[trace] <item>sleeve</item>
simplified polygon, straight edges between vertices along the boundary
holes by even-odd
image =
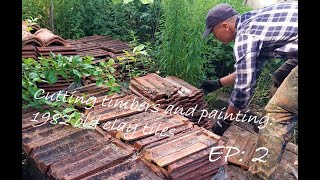
[[[257,58],[260,52],[262,45],[262,41],[258,37],[250,35],[241,35],[236,37],[235,42],[234,49],[234,53],[236,61],[235,65],[236,77],[233,91],[232,92],[231,97],[229,102],[231,106],[237,108],[241,110],[246,108],[253,94],[254,88],[255,88],[257,79],[261,71],[262,65],[263,65],[262,61],[258,60]]]

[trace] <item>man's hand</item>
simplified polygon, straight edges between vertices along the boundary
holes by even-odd
[[[222,119],[218,119],[212,128],[212,132],[215,134],[220,135],[218,136],[222,136],[226,130],[230,127],[231,123],[232,122],[228,122]]]
[[[223,116],[223,119],[218,119],[214,125],[212,129],[213,133],[218,134],[216,135],[222,136],[224,133],[230,126],[232,122],[235,118],[236,115],[239,111],[239,109],[235,108],[230,105],[226,111]]]
[[[200,88],[203,89],[205,94],[207,94],[211,92],[215,91],[223,86],[221,84],[219,81],[220,80],[205,80],[201,81],[201,83]]]

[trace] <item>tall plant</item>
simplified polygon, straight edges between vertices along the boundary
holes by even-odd
[[[240,14],[251,9],[242,5],[240,0],[227,0],[223,1],[219,0],[182,0],[178,1],[172,0],[162,0],[163,14],[160,24],[161,32],[159,43],[159,54],[160,64],[163,71],[168,74],[177,76],[185,80],[194,85],[197,85],[199,81],[204,78],[213,78],[217,76],[226,74],[233,71],[233,64],[234,62],[232,49],[232,45],[225,46],[223,45],[211,36],[203,40],[202,38],[202,34],[205,29],[205,18],[207,13],[211,8],[220,3],[230,3]]]
[[[166,72],[169,75],[175,75],[185,80],[194,85],[197,85],[198,81],[204,77],[204,65],[206,61],[205,55],[209,48],[205,48],[207,40],[202,40],[201,35],[205,28],[204,24],[206,12],[212,7],[214,0],[183,0],[179,1],[171,0],[163,0],[163,16],[160,24],[161,32],[159,57],[162,70]]]
[[[41,27],[50,29],[49,17],[50,13],[50,2],[52,2],[54,19],[51,18],[51,25],[54,21],[54,32],[62,37],[66,39],[75,39],[95,34],[100,35],[109,35],[122,40],[129,41],[129,31],[135,31],[141,42],[154,41],[161,9],[160,8],[160,0],[150,1],[152,0],[119,1],[120,3],[116,4],[111,0],[59,0],[55,1],[43,0],[23,0],[23,4],[22,9],[23,19],[29,19],[30,17],[39,18],[39,22]],[[122,4],[124,2],[127,4]]]

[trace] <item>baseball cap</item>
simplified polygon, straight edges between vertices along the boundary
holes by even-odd
[[[203,39],[206,38],[211,31],[214,26],[227,19],[237,14],[239,14],[234,8],[227,4],[223,3],[217,5],[211,9],[209,11],[206,17],[206,29],[204,33],[203,34]]]

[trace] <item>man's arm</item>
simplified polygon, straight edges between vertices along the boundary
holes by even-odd
[[[242,35],[236,39],[234,50],[234,52],[236,59],[235,67],[236,69],[234,84],[234,89],[233,89],[226,114],[227,115],[231,114],[228,119],[224,121],[219,119],[213,128],[213,132],[216,134],[221,135],[227,130],[231,123],[231,122],[239,111],[245,109],[249,102],[253,94],[254,88],[256,84],[257,79],[263,63],[257,61],[257,57],[259,53],[262,46],[262,41],[257,37],[252,36],[248,35]],[[230,83],[230,79],[224,81],[226,84]]]
[[[230,74],[221,78],[220,77],[220,81],[223,87],[233,85],[235,81],[236,77],[236,72],[234,72]]]
[[[235,44],[234,51],[236,61],[235,65],[236,73],[235,83],[234,86],[229,103],[231,107],[241,110],[246,108],[253,94],[256,84],[258,76],[261,70],[263,64],[261,59],[257,59],[257,57],[260,53],[260,49],[262,48],[262,41],[258,37],[249,35],[244,35],[237,37]],[[231,112],[231,110],[233,109],[229,108]]]

